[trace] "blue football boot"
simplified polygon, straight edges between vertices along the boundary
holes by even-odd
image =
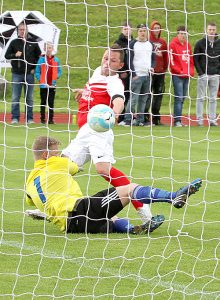
[[[186,203],[187,198],[193,194],[200,190],[199,189],[202,185],[202,179],[198,178],[197,178],[188,185],[181,188],[176,192],[176,196],[173,200],[172,203],[175,208],[182,208]]]

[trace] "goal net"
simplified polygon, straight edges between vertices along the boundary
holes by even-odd
[[[40,84],[35,79],[34,94],[34,124],[28,124],[24,121],[25,103],[23,92],[20,101],[21,118],[19,124],[11,124],[12,77],[10,68],[1,65],[2,83],[0,93],[0,159],[1,163],[0,182],[0,212],[1,216],[0,229],[0,298],[5,299],[188,299],[220,299],[220,248],[219,225],[220,198],[219,161],[220,144],[219,127],[209,126],[206,121],[204,127],[195,127],[197,74],[189,79],[189,86],[183,108],[182,120],[186,127],[179,128],[173,127],[173,110],[174,96],[171,72],[167,70],[165,76],[165,88],[160,113],[162,122],[165,126],[133,127],[114,126],[114,155],[116,159],[115,167],[125,173],[132,182],[173,191],[188,184],[197,177],[203,178],[203,185],[199,192],[192,196],[182,209],[177,209],[166,203],[154,203],[150,205],[153,215],[165,215],[165,221],[158,229],[151,233],[133,235],[128,233],[88,234],[65,234],[60,232],[58,227],[46,221],[33,220],[25,215],[25,211],[29,208],[25,201],[25,183],[34,165],[32,153],[32,143],[37,136],[44,135],[59,139],[64,149],[76,135],[78,130],[75,120],[77,105],[72,90],[83,87],[93,72],[100,64],[104,50],[112,45],[121,33],[123,21],[132,23],[132,37],[137,38],[136,26],[141,23],[149,24],[156,19],[161,25],[161,35],[168,44],[176,34],[176,30],[179,25],[187,26],[188,40],[194,49],[196,42],[204,36],[208,22],[214,22],[220,27],[219,16],[220,12],[218,0],[179,0],[175,1],[169,0],[69,0],[19,1],[1,0],[1,13],[8,11],[39,11],[61,30],[58,48],[56,55],[60,60],[63,73],[57,82],[54,111],[54,120],[56,124],[40,123]],[[86,197],[111,186],[97,174],[93,165],[90,161],[84,166],[84,170],[74,176]],[[136,211],[132,205],[128,205],[118,216],[124,218],[129,218],[132,224],[137,225],[141,223]],[[209,96],[208,91],[203,111],[207,113]]]

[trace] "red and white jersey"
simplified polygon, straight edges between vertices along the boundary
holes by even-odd
[[[112,100],[118,96],[124,98],[124,86],[121,80],[117,74],[112,76],[105,76],[101,75],[101,67],[98,67],[94,72],[92,76],[89,80],[85,86],[83,91],[82,96],[79,102],[79,106],[77,116],[77,123],[80,129],[87,121],[87,115],[89,110],[94,106],[100,104],[104,104],[112,107]]]

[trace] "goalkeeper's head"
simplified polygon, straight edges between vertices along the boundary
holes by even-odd
[[[53,156],[60,156],[59,145],[61,145],[60,141],[54,138],[53,138],[46,136],[40,136],[36,138],[33,143],[32,149],[35,161],[38,160],[45,160]]]

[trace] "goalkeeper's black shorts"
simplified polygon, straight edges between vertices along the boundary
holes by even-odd
[[[74,207],[73,211],[68,214],[67,227],[67,233],[110,233],[114,231],[113,221],[110,219],[123,209],[121,201],[115,188],[110,188],[99,192],[93,196],[80,199]]]

